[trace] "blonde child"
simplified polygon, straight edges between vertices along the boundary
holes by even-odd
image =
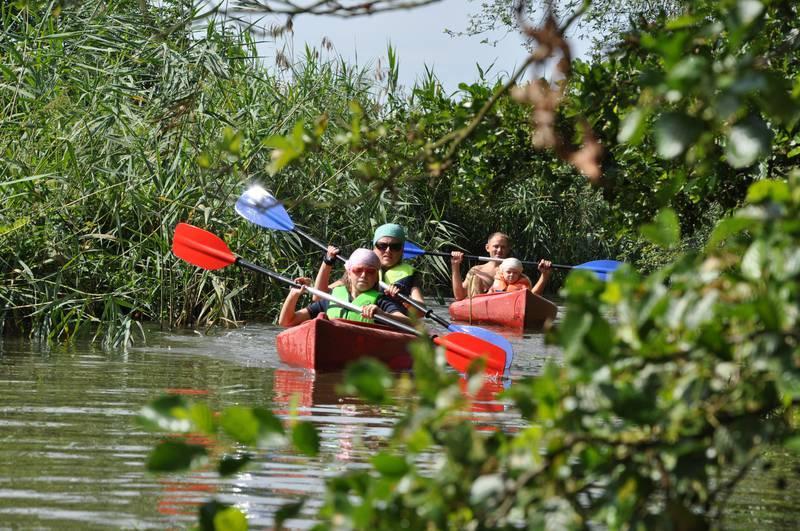
[[[523,272],[523,266],[519,259],[513,258],[506,258],[500,264],[494,278],[494,282],[491,288],[491,292],[508,292],[522,290],[529,290],[533,287],[530,280]]]

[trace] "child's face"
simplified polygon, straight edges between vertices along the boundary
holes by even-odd
[[[513,284],[519,280],[521,276],[521,272],[515,270],[511,270],[505,269],[507,270],[502,270],[503,277],[506,283]]]

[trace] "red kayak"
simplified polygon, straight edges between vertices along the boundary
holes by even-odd
[[[280,359],[288,365],[319,371],[340,371],[350,362],[363,357],[372,357],[384,363],[394,370],[406,370],[412,367],[412,358],[407,349],[407,344],[417,338],[413,335],[396,331],[395,329],[375,324],[370,324],[340,319],[329,319],[323,315],[285,330],[276,336],[276,345]]]
[[[489,293],[475,296],[454,302],[449,307],[450,316],[454,320],[473,323],[492,324],[520,330],[527,328],[534,328],[541,327],[545,321],[555,319],[557,312],[557,306],[550,301],[527,290],[520,290],[512,292]]]

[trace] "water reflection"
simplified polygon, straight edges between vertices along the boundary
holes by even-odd
[[[406,411],[410,397],[396,396],[393,406],[367,405],[351,396],[340,396],[336,390],[342,374],[318,374],[281,365],[274,349],[275,326],[259,325],[207,334],[150,332],[147,344],[122,352],[103,352],[85,343],[48,350],[30,342],[5,338],[0,344],[0,528],[127,528],[148,529],[187,528],[195,522],[197,506],[211,496],[247,511],[253,528],[270,527],[273,513],[284,504],[308,495],[311,501],[291,527],[310,528],[324,489],[324,481],[347,470],[366,468],[370,459],[384,444],[398,417]],[[249,469],[223,480],[212,469],[185,474],[147,475],[143,462],[163,434],[145,432],[135,423],[135,415],[146,402],[167,392],[179,393],[194,399],[207,401],[215,411],[235,404],[258,405],[274,409],[287,421],[294,409],[298,419],[314,423],[321,434],[321,454],[312,459],[281,448],[257,452]],[[778,466],[766,473],[756,470],[733,498],[731,517],[725,521],[726,527],[747,528],[764,521],[772,528],[791,528],[800,514],[797,485],[790,470],[798,463],[792,456],[781,456]],[[467,415],[482,429],[514,430],[525,425],[512,408],[498,399],[496,394],[522,377],[538,374],[548,360],[559,360],[558,349],[545,345],[541,334],[509,335],[516,353],[510,380],[489,380],[474,389],[462,380],[458,388],[472,400]],[[775,487],[778,470],[789,479],[789,489],[780,490]]]

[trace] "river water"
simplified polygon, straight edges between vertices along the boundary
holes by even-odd
[[[363,467],[390,432],[400,406],[378,408],[335,393],[341,375],[311,373],[282,365],[274,349],[274,337],[280,330],[272,325],[254,324],[237,330],[220,330],[213,333],[148,331],[145,344],[110,353],[85,342],[50,348],[26,340],[0,339],[0,529],[148,529],[187,528],[196,522],[197,505],[213,496],[245,511],[253,528],[269,527],[276,508],[305,494],[312,498],[299,519],[290,521],[291,527],[308,528],[322,499],[325,479],[353,467]],[[231,405],[262,405],[284,413],[294,395],[304,419],[316,423],[322,438],[322,452],[313,459],[283,449],[260,452],[248,468],[231,478],[221,479],[212,471],[159,475],[146,473],[144,463],[148,454],[163,435],[142,430],[134,419],[144,404],[169,391],[207,400],[215,410]],[[800,491],[794,470],[799,462],[779,451],[771,456],[777,465],[769,471],[755,470],[735,493],[725,524],[730,528],[796,529],[800,518]],[[515,350],[512,379],[537,374],[547,360],[560,358],[558,349],[544,344],[541,333],[510,336]],[[490,401],[475,408],[476,420],[510,428],[520,425],[519,417],[501,403]],[[777,489],[776,482],[781,475],[789,480],[788,489]]]

